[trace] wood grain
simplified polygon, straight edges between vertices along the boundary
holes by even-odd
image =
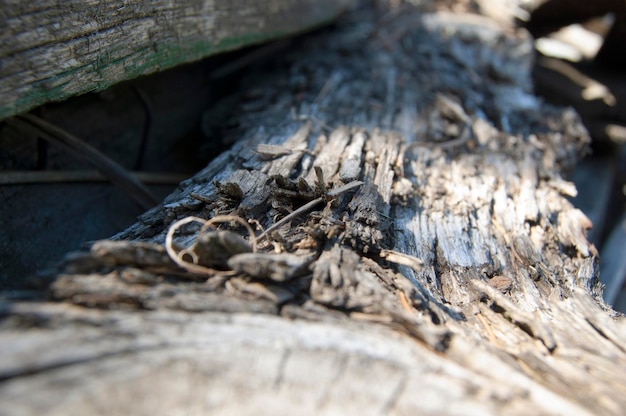
[[[43,408],[65,414],[150,413],[156,408],[182,412],[246,414],[542,414],[621,415],[626,405],[626,320],[602,302],[596,249],[584,237],[589,221],[566,198],[573,188],[562,177],[586,151],[590,139],[574,111],[549,107],[533,96],[530,74],[532,43],[525,33],[502,29],[480,16],[410,8],[391,10],[366,7],[347,17],[332,31],[304,40],[287,65],[270,66],[271,82],[245,104],[256,111],[241,111],[238,142],[132,226],[109,241],[69,256],[54,276],[45,302],[7,302],[0,332],[0,400],[15,414],[39,414]],[[258,228],[256,235],[289,218],[258,242],[258,260],[290,270],[294,257],[310,262],[307,270],[274,279],[230,269],[210,275],[182,270],[163,257],[165,236],[174,221],[194,216],[210,219],[223,214],[240,216]],[[173,239],[177,249],[193,247],[197,229],[180,229]],[[348,192],[336,192],[354,179],[363,183]],[[248,236],[237,225],[221,224],[222,228]],[[297,212],[319,197],[323,201]]]
[[[112,1],[43,1],[35,3],[12,0],[5,0],[0,10],[0,120],[50,101],[59,101],[78,94],[102,90],[118,82],[131,79],[222,52],[305,31],[333,20],[352,0],[329,1],[325,0],[275,0],[260,2],[249,0],[186,0],[182,1],[162,0],[146,2]]]

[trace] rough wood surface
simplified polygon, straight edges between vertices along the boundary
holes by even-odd
[[[303,31],[330,21],[346,8],[352,0],[274,0],[261,2],[246,0],[193,0],[177,1],[165,0],[138,2],[116,1],[39,1],[35,3],[16,0],[3,0],[0,10],[0,119],[25,111],[49,101],[57,101],[82,93],[102,90],[116,83],[184,63],[191,62],[216,53]]]
[[[6,414],[138,414],[169,413],[286,414],[545,414],[620,415],[626,406],[626,321],[601,302],[596,251],[584,237],[589,221],[565,199],[576,191],[562,176],[585,151],[589,139],[574,112],[544,105],[532,95],[530,78],[531,42],[524,32],[504,30],[481,16],[402,8],[371,7],[355,12],[334,30],[310,38],[270,69],[273,80],[250,92],[240,117],[240,140],[124,233],[68,257],[50,286],[48,302],[6,302],[0,335],[0,397]],[[192,216],[200,218],[173,231],[169,226]],[[247,219],[255,237],[233,217]],[[167,255],[168,230],[172,249],[182,255]],[[195,221],[212,220],[202,232]]]

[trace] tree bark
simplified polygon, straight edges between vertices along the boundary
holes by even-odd
[[[574,112],[547,106],[533,96],[531,85],[532,42],[524,31],[504,30],[481,16],[438,10],[368,5],[349,15],[334,29],[309,38],[272,67],[273,77],[245,92],[239,121],[240,140],[124,233],[68,257],[49,289],[50,302],[7,302],[0,334],[0,397],[6,414],[152,414],[156,413],[287,414],[559,414],[619,415],[626,406],[626,323],[601,300],[596,251],[584,237],[590,222],[565,199],[576,189],[562,177],[586,150],[589,138]],[[193,221],[211,220],[202,231]]]
[[[23,112],[50,101],[59,101],[82,93],[102,90],[116,83],[200,59],[221,52],[255,44],[282,36],[302,32],[329,22],[346,9],[350,1],[273,0],[262,2],[243,0],[203,0],[132,2],[107,0],[103,1],[51,1],[25,2],[17,0],[4,0],[0,12],[0,80],[0,119]]]

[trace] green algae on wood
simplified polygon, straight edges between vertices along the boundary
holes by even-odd
[[[32,3],[15,0],[7,0],[0,12],[0,26],[5,28],[0,34],[0,120],[28,110],[47,102],[59,101],[75,95],[102,90],[117,83],[193,61],[218,53],[305,31],[329,22],[350,5],[354,0],[273,0],[261,2],[250,0],[159,0],[134,4],[126,1],[91,1],[71,0],[61,3],[50,0]]]

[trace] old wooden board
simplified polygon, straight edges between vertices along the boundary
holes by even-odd
[[[270,68],[271,81],[251,87],[240,113],[238,142],[114,240],[97,242],[87,251],[69,255],[48,288],[46,301],[5,301],[0,338],[0,399],[7,414],[109,414],[196,413],[251,414],[544,414],[621,415],[626,405],[626,321],[602,302],[595,249],[584,237],[590,222],[565,199],[576,191],[562,176],[586,150],[589,139],[575,112],[546,106],[531,93],[531,43],[524,31],[504,30],[481,16],[381,4],[347,15],[335,29],[307,39]]]
[[[16,0],[5,0],[0,8],[0,119],[25,111],[50,101],[58,101],[82,93],[102,90],[116,83],[192,61],[217,53],[304,31],[328,22],[333,19],[350,4],[352,0],[274,0],[261,2],[250,0],[192,0],[176,1],[166,0],[133,2],[108,0],[102,1],[49,1],[27,2]]]

